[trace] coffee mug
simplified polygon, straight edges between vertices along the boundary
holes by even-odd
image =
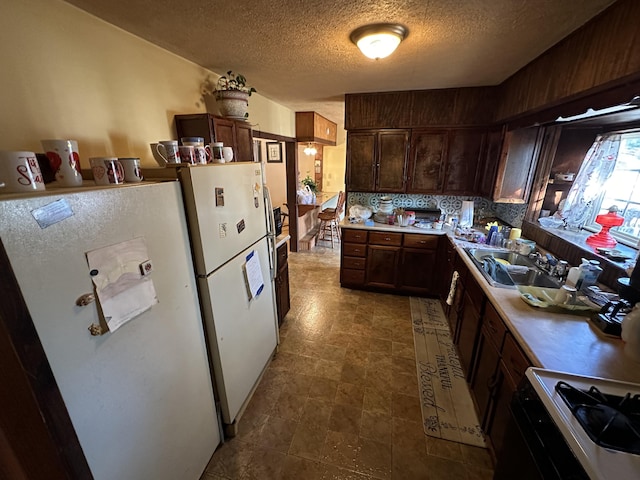
[[[0,193],[7,193],[30,192],[41,190],[45,190],[45,186],[40,168],[35,153],[24,151],[0,151]]]
[[[183,146],[205,147],[204,146],[204,138],[202,137],[181,137],[181,142]]]
[[[230,162],[233,161],[233,148],[231,147],[222,147],[222,154],[226,164]]]
[[[209,163],[226,163],[223,154],[223,142],[214,142],[209,145],[205,147],[209,155],[208,156]]]
[[[154,158],[160,167],[165,167],[167,162],[166,161],[158,152],[157,147],[158,143],[150,143],[150,147]]]
[[[90,162],[96,185],[103,185],[124,184],[124,170],[118,158],[112,157],[90,157]]]
[[[207,149],[203,146],[195,146],[194,149],[195,153],[196,163],[202,164],[206,164],[208,160]]]
[[[180,163],[196,164],[196,160],[194,146],[178,146],[179,151]]]
[[[82,186],[82,180],[80,163],[78,145],[76,141],[72,140],[55,140],[41,140],[42,145],[53,171],[54,171],[56,180],[60,185],[68,187]]]
[[[124,181],[132,183],[138,183],[142,181],[143,177],[140,166],[140,158],[118,158],[118,160],[121,164],[123,168],[124,172]]]
[[[576,288],[567,285],[563,285],[556,294],[554,298],[554,303],[559,304],[574,305],[577,300],[577,292]]]
[[[157,153],[160,155],[165,162],[171,164],[180,163],[180,156],[178,146],[178,141],[160,141],[156,146]]]

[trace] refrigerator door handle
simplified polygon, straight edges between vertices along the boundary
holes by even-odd
[[[267,237],[269,240],[269,247],[271,259],[271,282],[275,281],[277,270],[277,259],[276,240],[274,235],[268,235]]]
[[[271,280],[275,281],[277,266],[276,238],[275,231],[275,220],[269,188],[265,185],[263,185],[264,190],[265,206],[267,210],[267,216],[268,220],[267,225],[267,238],[269,239],[269,243],[271,270]]]
[[[273,207],[269,189],[266,185],[263,185],[264,191],[265,207],[267,210],[267,220],[268,218],[267,227],[267,234],[270,235],[275,236],[276,229],[275,226],[275,219],[273,211]]]

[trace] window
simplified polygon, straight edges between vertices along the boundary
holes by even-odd
[[[597,215],[607,213],[612,204],[619,208],[618,214],[625,219],[623,226],[612,228],[610,232],[619,242],[635,247],[640,239],[640,131],[621,134],[620,147],[613,173],[604,186],[602,194],[595,204],[589,221],[585,227],[589,230],[599,231],[601,227],[594,221]]]

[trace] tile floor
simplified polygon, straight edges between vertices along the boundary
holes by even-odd
[[[221,446],[212,457],[202,480],[236,479],[247,480],[294,479],[298,480],[337,479],[450,479],[471,480],[492,478],[491,462],[487,450],[425,436],[422,428],[408,297],[354,291],[339,287],[339,249],[317,247],[311,252],[289,253],[291,309],[280,330],[281,342],[279,351],[268,368],[239,424],[239,434]]]

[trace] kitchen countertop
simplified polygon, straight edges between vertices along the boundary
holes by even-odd
[[[365,229],[369,230],[384,231],[400,233],[412,233],[434,235],[444,235],[449,232],[446,230],[440,230],[431,228],[425,229],[412,226],[406,226],[390,225],[374,222],[374,226],[368,226],[363,223],[350,223],[346,216],[340,224],[341,228]]]
[[[458,253],[486,295],[503,319],[525,353],[535,366],[573,374],[606,378],[636,383],[640,383],[640,364],[631,360],[623,353],[624,343],[621,339],[608,337],[595,328],[586,316],[582,316],[547,312],[543,309],[531,307],[522,300],[517,290],[490,286],[462,247],[470,244],[454,239]],[[453,238],[449,230],[424,229],[377,224],[366,226],[362,224],[352,224],[346,221],[341,223],[341,227],[403,233],[446,234]]]
[[[288,234],[281,234],[277,236],[275,242],[275,247],[276,249],[290,239],[290,235]]]
[[[508,328],[535,366],[580,375],[584,375],[640,383],[640,364],[629,359],[623,352],[624,344],[621,339],[608,337],[598,330],[586,316],[582,316],[547,312],[543,309],[530,306],[521,299],[517,290],[490,286],[460,244],[456,248],[472,274],[505,322]]]

